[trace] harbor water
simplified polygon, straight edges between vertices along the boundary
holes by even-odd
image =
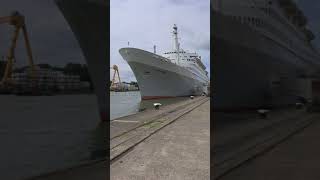
[[[0,123],[0,140],[1,144],[0,155],[0,175],[1,179],[23,179],[54,171],[59,170],[105,158],[106,154],[107,140],[106,135],[106,123],[101,123],[97,106],[96,95],[68,95],[46,96],[26,96],[0,95],[1,120]]]
[[[179,102],[188,99],[188,97],[181,97],[171,98],[157,99],[145,100],[141,100],[141,96],[139,91],[131,91],[127,92],[110,92],[110,119],[112,120],[121,117],[136,113],[140,111],[143,111],[147,109],[153,108],[153,103],[160,103],[163,105],[167,105]]]

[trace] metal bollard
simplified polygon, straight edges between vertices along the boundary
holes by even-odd
[[[266,109],[259,109],[257,112],[259,113],[260,117],[264,119],[265,118],[267,117],[267,113],[270,111]]]
[[[155,109],[158,110],[159,110],[159,109],[162,104],[158,103],[155,103],[153,104]]]
[[[295,104],[297,109],[301,109],[303,106],[303,104],[301,103],[297,103]]]

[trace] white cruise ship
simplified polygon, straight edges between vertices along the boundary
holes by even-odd
[[[119,50],[120,53],[124,60],[126,60],[131,68],[137,80],[140,90],[142,99],[151,99],[175,97],[206,94],[209,81],[208,74],[204,65],[201,61],[201,57],[196,53],[191,53],[181,49],[178,40],[178,29],[176,25],[173,26],[173,38],[174,42],[173,51],[165,52],[162,56],[157,54],[154,49],[154,53],[139,49],[127,47]]]
[[[211,29],[213,49],[212,54],[214,71],[213,72],[213,82],[214,110],[219,111],[231,110],[252,109],[264,106],[278,107],[279,106],[285,106],[296,103],[299,98],[310,99],[312,94],[311,87],[313,77],[315,76],[320,66],[320,57],[318,52],[313,46],[311,42],[314,38],[313,33],[307,29],[307,19],[293,0],[215,0],[212,4],[212,27]]]
[[[104,122],[109,118],[107,96],[108,86],[105,85],[109,82],[107,75],[106,67],[108,67],[106,58],[108,57],[109,50],[108,46],[109,42],[108,25],[104,24],[107,22],[109,15],[109,8],[108,4],[106,0],[55,0],[55,2],[65,18],[79,43],[88,66],[88,70],[90,74],[94,88],[95,93],[97,97],[97,100],[101,117]]]

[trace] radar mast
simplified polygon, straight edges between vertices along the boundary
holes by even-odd
[[[180,64],[180,57],[179,53],[180,49],[178,39],[178,29],[175,23],[173,27],[174,44],[174,50],[177,54],[177,63]]]

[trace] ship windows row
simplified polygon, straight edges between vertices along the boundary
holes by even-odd
[[[178,52],[175,51],[173,52],[166,52],[163,54],[173,54]],[[185,51],[181,51],[178,53],[187,53]]]
[[[233,16],[233,19],[236,20],[240,21],[242,23],[246,23],[256,26],[260,26],[264,25],[264,24],[263,20],[259,19],[261,18],[249,17]]]
[[[261,7],[260,10],[261,10],[268,15],[272,14],[271,13],[271,9],[269,8],[265,8]]]

